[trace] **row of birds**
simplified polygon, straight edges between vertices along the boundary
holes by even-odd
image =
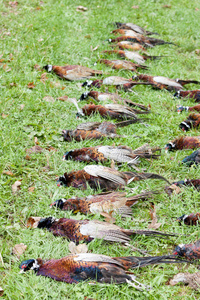
[[[104,145],[70,150],[64,154],[63,159],[85,162],[104,163],[111,160],[118,164],[126,164],[138,172],[128,171],[123,172],[98,164],[85,166],[83,170],[72,171],[59,177],[57,185],[71,186],[75,188],[87,189],[89,187],[96,190],[101,189],[102,193],[85,197],[74,197],[69,199],[61,198],[50,205],[63,210],[87,214],[100,214],[105,217],[113,217],[117,214],[124,218],[132,216],[132,207],[139,201],[146,201],[152,198],[156,191],[147,191],[135,196],[127,197],[125,192],[116,191],[135,181],[150,179],[157,179],[164,180],[170,185],[169,181],[161,175],[143,172],[139,173],[138,165],[141,159],[158,159],[161,149],[151,147],[146,144],[134,150],[127,146],[110,146]],[[107,283],[121,283],[135,281],[139,290],[148,287],[136,281],[133,273],[127,270],[154,264],[192,262],[200,257],[200,240],[194,243],[177,246],[172,254],[152,257],[111,257],[99,254],[87,253],[72,255],[59,259],[52,259],[45,261],[39,258],[23,261],[20,266],[21,272],[33,270],[38,274],[69,283],[76,283],[80,281],[90,279]],[[137,51],[144,51],[157,45],[174,44],[148,36],[157,33],[150,32],[135,24],[115,22],[117,28],[111,33],[122,35],[116,38],[108,40],[115,49],[103,51],[108,54],[113,53],[128,60],[115,60],[101,59],[100,63],[106,64],[114,69],[123,69],[132,71],[138,74],[129,79],[116,76],[111,76],[101,80],[86,81],[81,85],[90,88],[111,85],[129,92],[134,85],[150,85],[154,88],[174,91],[176,97],[184,97],[193,98],[196,102],[200,102],[200,90],[188,91],[183,90],[185,85],[189,83],[200,84],[195,80],[175,80],[160,76],[152,76],[137,73],[137,69],[147,70],[149,68],[142,64],[148,59],[158,59],[158,56],[140,55]],[[117,93],[102,92],[91,90],[81,94],[80,100],[90,99],[94,102],[104,102],[110,100],[112,104],[101,105],[92,103],[86,105],[80,109],[76,99],[70,99],[77,108],[77,117],[84,118],[98,112],[103,118],[118,120],[118,124],[107,121],[101,122],[90,122],[79,124],[75,130],[67,129],[62,132],[64,140],[69,142],[73,140],[79,141],[96,139],[101,140],[106,137],[111,139],[125,137],[117,134],[117,128],[140,122],[146,126],[147,119],[137,116],[150,114],[150,108],[139,103],[135,103],[128,99],[121,98]],[[165,238],[175,234],[149,230],[135,230],[125,229],[111,223],[94,220],[56,219],[52,217],[41,218],[35,222],[31,216],[27,222],[27,227],[46,228],[56,236],[63,236],[76,243],[81,241],[90,242],[95,238],[120,243],[128,243],[131,236],[139,235],[154,236]],[[82,66],[77,65],[57,66],[47,65],[43,68],[49,72],[53,72],[61,78],[71,81],[89,79],[96,75],[102,75],[102,71],[95,70]],[[166,149],[173,150],[200,148],[200,137],[190,137],[184,136],[167,143]],[[198,127],[200,122],[200,114],[192,113],[180,126],[185,132],[193,127]],[[182,215],[177,221],[190,225],[197,225],[200,214]],[[198,164],[200,160],[200,149],[182,161],[190,165],[194,163]],[[174,182],[178,186],[193,186],[199,189],[200,185],[200,180],[193,180]],[[179,106],[176,111],[200,111],[200,104],[192,107]]]

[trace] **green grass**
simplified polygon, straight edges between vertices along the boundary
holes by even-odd
[[[75,1],[59,0],[29,1],[21,0],[16,8],[10,7],[8,0],[1,3],[0,34],[2,60],[0,64],[1,75],[0,123],[2,135],[1,148],[1,201],[0,206],[1,218],[0,237],[2,241],[1,252],[3,263],[0,268],[1,287],[5,290],[2,299],[84,299],[84,297],[99,299],[197,299],[199,293],[179,284],[173,287],[165,284],[175,273],[187,271],[192,272],[198,271],[195,266],[181,265],[164,265],[148,267],[134,271],[138,280],[153,287],[152,291],[142,293],[127,285],[111,285],[99,284],[92,286],[85,283],[71,285],[36,276],[30,272],[24,275],[19,274],[19,264],[23,259],[36,258],[61,258],[69,253],[67,240],[53,237],[49,232],[38,230],[31,230],[24,227],[28,216],[40,216],[73,217],[79,219],[85,219],[80,213],[74,217],[70,212],[51,210],[48,205],[61,197],[82,196],[92,194],[91,190],[83,191],[70,188],[57,188],[55,179],[66,171],[84,168],[84,163],[65,162],[61,160],[63,153],[68,150],[84,146],[99,145],[98,141],[89,141],[65,143],[60,135],[62,129],[76,127],[81,121],[75,119],[75,109],[72,104],[56,100],[52,103],[42,100],[46,96],[51,96],[55,99],[63,95],[79,98],[84,90],[75,82],[62,81],[52,74],[47,74],[47,79],[45,83],[40,82],[41,72],[34,69],[35,64],[42,66],[48,63],[57,65],[70,64],[79,64],[92,67],[97,60],[105,56],[100,52],[110,48],[104,40],[111,37],[110,31],[114,29],[111,23],[115,21],[132,22],[159,33],[163,40],[175,42],[178,46],[168,45],[156,47],[147,51],[152,55],[166,55],[160,61],[148,61],[149,74],[167,76],[171,78],[199,79],[199,59],[194,50],[200,48],[199,35],[199,26],[200,8],[199,1],[154,1],[137,0],[117,1],[107,0]],[[176,105],[184,102],[180,100],[174,101],[172,94],[166,91],[155,91],[151,87],[139,86],[134,88],[135,93],[120,92],[121,95],[146,105],[151,104],[150,127],[145,127],[141,124],[132,125],[126,128],[119,129],[118,133],[125,134],[130,138],[114,141],[117,145],[121,143],[135,148],[147,142],[151,145],[163,148],[168,141],[182,134],[178,126],[187,114],[178,115],[175,111]],[[172,252],[176,244],[193,242],[200,237],[198,227],[179,226],[175,220],[181,214],[199,211],[199,193],[192,188],[185,188],[180,195],[173,195],[170,200],[165,193],[155,196],[154,202],[157,207],[158,220],[162,223],[160,230],[185,234],[168,240],[163,240],[144,237],[137,237],[132,240],[131,244],[139,248],[147,249],[152,256]],[[186,150],[167,154],[163,151],[159,161],[141,162],[141,169],[161,174],[171,181],[189,178],[199,178],[199,168],[188,168],[178,163],[191,151]],[[117,218],[117,224],[126,228],[147,228],[150,221],[149,202],[137,204],[133,209],[133,219],[122,220]],[[89,244],[89,251],[113,256],[140,255],[120,245],[95,240]],[[155,180],[146,182],[132,183],[130,187],[138,187],[136,193],[144,189],[163,189],[166,183]],[[131,72],[112,70],[98,63],[95,68],[103,70],[105,74],[124,76],[128,78],[132,76]],[[19,260],[11,253],[13,246],[21,242],[27,245],[27,249]],[[26,150],[34,145],[34,137],[38,138],[40,146],[45,149],[41,154],[31,154],[28,160]],[[21,189],[14,196],[10,187],[17,180],[21,180]],[[85,12],[76,12],[77,5],[85,6],[89,9]],[[15,176],[3,175],[3,170],[11,171]],[[31,81],[35,84],[34,90],[26,87]],[[199,135],[198,130],[191,130],[188,135]],[[97,115],[90,118],[91,121],[102,119]],[[55,147],[57,151],[47,151],[49,146]],[[104,140],[103,144],[113,144],[111,140]],[[135,139],[131,135],[140,135],[141,139]],[[192,100],[183,103],[187,105],[193,104]],[[33,192],[28,191],[29,187],[35,187]],[[163,8],[165,4],[171,5],[171,8]],[[50,169],[45,169],[48,159]],[[134,5],[139,5],[138,9],[130,8]],[[90,50],[98,45],[96,52]],[[188,89],[197,87],[190,85]],[[24,109],[19,108],[23,103]]]

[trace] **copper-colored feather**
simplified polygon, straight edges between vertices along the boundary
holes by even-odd
[[[87,189],[87,185],[94,189],[98,189],[99,187],[102,191],[106,191],[115,190],[121,188],[133,181],[143,180],[148,179],[159,179],[167,181],[169,183],[165,178],[157,174],[149,173],[122,172],[117,171],[117,170],[102,166],[98,165],[87,165],[83,170],[73,171],[69,173],[64,173],[64,175],[60,177],[59,176],[58,185],[71,186],[76,188],[80,188]]]
[[[80,212],[84,214],[100,214],[104,215],[107,214],[111,217],[115,217],[116,213],[121,215],[123,217],[129,217],[132,215],[132,211],[131,207],[136,204],[140,201],[145,201],[151,199],[153,195],[158,192],[148,191],[137,195],[126,197],[126,192],[110,192],[93,195],[90,195],[86,197],[75,197],[68,199],[63,198],[58,200],[51,204],[51,207],[55,207],[64,210],[76,212]]]
[[[187,98],[191,98],[195,100],[195,102],[198,102],[199,104],[200,100],[200,90],[189,90],[185,91],[177,91],[174,95],[174,96],[180,98],[178,97]]]
[[[139,108],[142,110],[148,111],[150,110],[149,107],[144,106],[143,104],[132,102],[132,100],[128,99],[121,98],[118,93],[101,92],[92,90],[88,92],[85,92],[81,95],[80,100],[90,99],[91,98],[99,102],[105,102],[109,100],[110,100],[114,103],[118,103],[128,105]]]
[[[168,143],[165,147],[166,150],[174,150],[191,149],[200,148],[200,136],[192,136],[194,137],[186,136],[181,136],[172,141]]]
[[[57,66],[47,65],[42,68],[46,69],[49,72],[53,71],[56,75],[63,79],[70,80],[68,81],[84,80],[84,79],[93,77],[97,75],[101,75],[102,73],[102,71],[92,69],[84,66],[78,65],[73,65]]]
[[[187,119],[181,122],[179,126],[183,131],[187,131],[193,128],[198,128],[200,123],[200,114],[195,113],[191,113],[187,118]]]

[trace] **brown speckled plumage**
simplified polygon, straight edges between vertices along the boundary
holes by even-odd
[[[187,119],[182,122],[181,123],[179,126],[183,131],[187,131],[193,128],[198,128],[200,123],[200,114],[195,113],[191,113],[187,118]]]
[[[94,195],[90,195],[86,197],[75,197],[68,199],[60,199],[51,204],[51,207],[56,207],[67,211],[80,212],[84,214],[108,214],[112,217],[117,213],[124,217],[128,217],[132,215],[132,211],[131,207],[136,204],[140,201],[145,201],[149,199],[153,196],[155,192],[147,191],[149,192],[144,192],[140,194],[129,197],[126,197],[126,192],[112,192],[102,193]]]
[[[116,133],[116,129],[119,127],[123,127],[135,123],[135,122],[134,118],[133,120],[129,120],[120,122],[114,124],[110,122],[92,122],[82,123],[78,125],[76,129],[72,130],[63,130],[62,133],[64,140],[69,142],[73,140],[79,141],[84,140],[96,139],[109,138],[116,138],[125,137]]]
[[[107,191],[116,190],[120,188],[125,188],[123,187],[133,181],[136,181],[148,179],[159,179],[167,181],[169,183],[165,178],[157,174],[149,173],[124,172],[120,172],[114,169],[98,165],[87,165],[83,170],[73,171],[69,173],[64,173],[64,175],[59,178],[58,182],[58,186],[63,185],[68,187],[71,186],[77,188],[87,189],[87,183],[91,188],[96,189],[100,188],[103,191]]]
[[[129,70],[133,72],[137,72],[138,67],[139,68],[143,69],[147,69],[149,68],[143,65],[137,64],[136,64],[130,61],[122,60],[115,60],[101,59],[100,62],[108,66],[112,67],[112,69],[116,69],[118,70],[122,69]]]
[[[52,71],[58,76],[63,79],[65,79],[71,81],[82,80],[93,77],[97,75],[102,74],[102,71],[96,70],[91,69],[87,67],[78,65],[71,65],[59,66],[53,65],[55,66],[48,65],[44,67],[47,71]]]
[[[20,269],[24,272],[33,269],[36,273],[38,275],[49,277],[55,280],[70,283],[77,283],[81,281],[90,279],[95,280],[99,282],[121,284],[119,283],[124,283],[128,280],[135,280],[131,275],[132,273],[127,271],[134,268],[141,267],[154,264],[182,262],[178,258],[174,258],[170,256],[152,257],[136,257],[132,256],[128,257],[110,257],[108,256],[90,253],[82,253],[74,255],[72,254],[67,256],[60,259],[52,259],[44,261],[41,258],[24,261],[20,264]],[[144,287],[146,286],[140,284],[140,288]]]
[[[174,96],[178,97],[187,98],[191,98],[195,100],[195,102],[199,102],[198,103],[200,102],[200,90],[188,90],[186,91],[182,91],[176,92]]]
[[[186,136],[182,136],[170,142],[166,145],[166,149],[170,150],[174,150],[191,149],[200,148],[200,136],[192,136],[194,137]]]

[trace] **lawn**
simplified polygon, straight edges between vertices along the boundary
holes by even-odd
[[[103,50],[111,49],[109,43],[105,40],[113,36],[110,32],[114,29],[113,21],[132,22],[160,34],[159,38],[172,42],[178,45],[161,45],[148,50],[148,54],[165,56],[159,60],[146,62],[149,70],[145,73],[183,79],[199,79],[199,55],[196,49],[200,49],[199,32],[200,5],[198,0],[150,1],[141,0],[131,1],[96,0],[84,1],[53,0],[35,1],[18,0],[18,3],[6,1],[1,2],[0,35],[1,42],[0,59],[1,80],[0,121],[2,135],[1,142],[1,169],[0,238],[2,242],[0,265],[0,286],[4,291],[2,299],[103,299],[198,299],[199,293],[184,285],[171,286],[167,284],[168,280],[179,272],[196,272],[197,268],[193,265],[181,264],[152,266],[134,270],[138,280],[152,287],[149,292],[141,292],[128,285],[101,284],[91,285],[83,282],[76,285],[57,282],[30,272],[19,274],[19,265],[22,260],[32,258],[60,258],[69,254],[68,241],[61,238],[55,238],[49,231],[25,228],[26,220],[31,216],[71,217],[84,220],[84,215],[50,209],[49,205],[58,198],[89,195],[95,193],[90,189],[84,191],[72,188],[57,187],[56,178],[67,171],[82,169],[86,164],[69,161],[62,161],[62,156],[65,152],[75,148],[99,145],[100,141],[64,142],[61,133],[63,129],[74,129],[82,120],[75,118],[76,110],[72,103],[56,99],[65,95],[77,98],[86,90],[77,82],[62,81],[52,73],[45,74],[33,66],[75,64],[79,64],[104,71],[103,78],[109,75],[117,75],[129,78],[134,74],[129,71],[116,71],[99,63],[97,59],[116,56],[102,54]],[[182,166],[181,160],[193,151],[189,150],[165,153],[164,147],[167,142],[183,134],[178,126],[188,113],[176,114],[176,105],[183,104],[192,106],[194,100],[174,100],[173,93],[163,90],[154,90],[149,86],[138,86],[133,89],[134,93],[119,92],[122,97],[151,106],[151,112],[147,128],[142,124],[134,124],[117,130],[128,137],[113,141],[104,139],[103,144],[124,144],[136,148],[145,143],[162,148],[162,154],[159,160],[142,161],[140,165],[141,170],[157,173],[165,177],[171,182],[188,178],[199,178],[199,168]],[[179,226],[175,219],[181,215],[199,211],[199,194],[194,188],[184,188],[180,194],[169,197],[164,191],[165,181],[150,180],[131,183],[130,187],[135,189],[134,195],[144,190],[159,190],[163,192],[153,198],[161,231],[180,233],[176,238],[162,239],[141,236],[133,238],[131,242],[133,246],[147,250],[149,255],[171,254],[176,244],[193,242],[200,237],[198,227]],[[146,229],[151,221],[150,214],[150,203],[146,202],[136,204],[133,209],[133,218],[123,219],[117,217],[116,224],[127,228]],[[98,240],[93,240],[89,245],[89,252],[117,256],[142,255],[118,244],[111,244]],[[20,258],[12,254],[13,246],[22,242],[28,247]],[[43,148],[42,153],[31,153],[27,150],[36,144]],[[11,186],[18,180],[22,183],[15,193]],[[88,121],[102,121],[101,116],[95,115]],[[192,136],[199,135],[199,131],[194,129],[187,134]],[[76,11],[79,5],[86,7],[87,11]],[[187,85],[188,89],[198,89],[196,85]],[[102,216],[89,216],[90,219],[97,218],[103,220]],[[129,170],[125,164],[119,170]],[[131,194],[130,190],[126,187],[127,193]],[[141,138],[134,138],[135,134]],[[115,91],[111,86],[110,91]]]

